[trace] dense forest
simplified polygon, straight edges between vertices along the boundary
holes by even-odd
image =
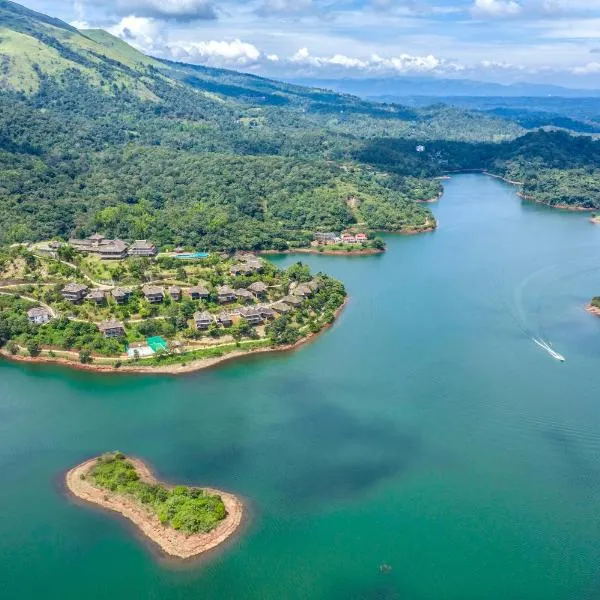
[[[0,0],[0,177],[1,244],[89,234],[96,230],[126,239],[149,238],[162,246],[183,244],[205,249],[280,249],[309,243],[314,232],[349,228],[402,231],[427,229],[435,222],[428,208],[413,201],[436,197],[442,188],[432,177],[459,169],[484,169],[525,182],[524,194],[549,203],[599,207],[596,142],[558,132],[522,135],[526,130],[508,119],[441,105],[419,108],[369,102],[347,95],[286,84],[236,72],[164,61],[145,56],[102,30],[79,31],[64,23],[5,0]]]

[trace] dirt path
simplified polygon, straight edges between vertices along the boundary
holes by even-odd
[[[0,295],[18,297],[25,300],[38,304],[48,310],[52,317],[55,318],[58,316],[58,313],[49,305],[35,298],[19,294],[12,293],[8,292],[4,292],[0,291]]]

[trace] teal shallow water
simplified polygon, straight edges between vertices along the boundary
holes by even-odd
[[[479,175],[461,175],[447,182],[445,196],[434,209],[442,227],[433,235],[388,238],[389,252],[382,256],[351,258],[305,256],[301,259],[344,280],[352,298],[337,326],[295,354],[261,356],[182,378],[102,377],[55,368],[0,364],[0,597],[8,599],[151,599],[482,600],[589,600],[600,598],[600,378],[600,321],[582,310],[589,298],[600,292],[600,228],[588,224],[586,215],[561,213],[520,203],[512,187]],[[121,519],[68,501],[60,484],[64,470],[88,456],[115,448],[145,458],[165,480],[213,485],[239,493],[252,501],[253,521],[244,536],[205,564],[179,569],[161,562]],[[545,337],[568,361],[559,364],[531,341],[531,337]],[[390,573],[379,572],[382,562],[393,566]],[[275,257],[283,265],[294,257]]]

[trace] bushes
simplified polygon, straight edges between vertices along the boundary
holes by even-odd
[[[114,492],[131,496],[143,504],[150,506],[163,524],[188,533],[205,533],[215,528],[227,515],[223,500],[218,495],[209,495],[203,489],[180,486],[169,489],[159,484],[149,484],[141,480],[134,466],[120,453],[106,454],[99,459],[90,472],[90,477],[96,486]]]

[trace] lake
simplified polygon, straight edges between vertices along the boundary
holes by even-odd
[[[520,202],[513,187],[483,175],[460,175],[446,182],[446,194],[433,209],[441,226],[435,233],[418,236],[387,236],[388,252],[382,256],[354,257],[302,256],[302,260],[345,281],[351,300],[336,326],[296,353],[258,356],[185,377],[100,376],[51,367],[0,363],[0,596],[5,600],[50,597],[65,600],[128,599],[359,600],[592,600],[600,597],[600,320],[584,312],[587,301],[600,292],[600,227],[589,224],[588,215],[561,212]],[[252,517],[245,534],[204,563],[181,568],[160,559],[124,520],[67,499],[62,486],[63,471],[90,456],[114,449],[140,456],[155,468],[158,479],[212,486],[238,493],[250,501]],[[542,337],[568,360],[561,364],[531,340]],[[273,259],[282,266],[298,259],[283,255]]]

